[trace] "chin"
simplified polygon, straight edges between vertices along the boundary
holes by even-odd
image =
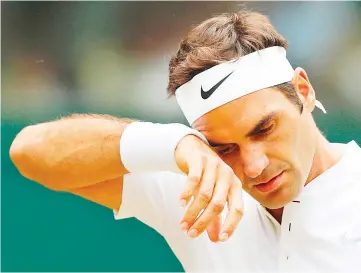
[[[268,200],[264,202],[261,202],[261,204],[265,207],[269,209],[278,209],[282,208],[287,205],[290,201],[277,200],[273,201]]]
[[[288,187],[285,185],[282,186],[273,192],[270,193],[265,196],[260,200],[259,201],[263,206],[269,209],[278,209],[282,208],[291,202],[297,197],[299,192],[298,188],[293,187],[295,186],[293,183],[292,187]]]

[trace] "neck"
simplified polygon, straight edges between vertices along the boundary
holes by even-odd
[[[339,150],[334,147],[321,133],[322,132],[317,131],[317,139],[316,148],[310,172],[305,184],[306,185],[310,183],[317,177],[326,171],[337,163],[341,159],[341,154]],[[272,216],[280,223],[282,222],[283,208],[277,209],[267,209]]]
[[[314,179],[326,171],[337,163],[341,158],[341,153],[334,145],[327,141],[325,137],[318,131],[317,141],[315,153],[312,164],[310,172],[305,184],[311,183]]]

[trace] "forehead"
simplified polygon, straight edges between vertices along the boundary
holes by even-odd
[[[251,126],[258,122],[264,116],[272,112],[282,112],[292,105],[281,92],[272,88],[268,88],[266,89],[260,90],[239,98],[210,111],[195,121],[192,125],[192,127],[202,132],[203,131],[209,132],[229,128],[229,126],[241,125],[246,127]]]

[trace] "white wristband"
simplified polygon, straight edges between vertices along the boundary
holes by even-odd
[[[182,124],[159,124],[147,122],[133,122],[127,126],[122,135],[120,141],[120,154],[123,165],[128,171],[133,173],[137,172],[160,171],[170,171],[182,173],[175,161],[175,150],[178,144],[183,137],[191,134],[198,137],[207,143],[206,138],[201,133]]]

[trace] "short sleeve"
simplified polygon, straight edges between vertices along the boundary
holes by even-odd
[[[151,172],[149,173],[137,173],[127,174],[124,178],[123,182],[122,201],[121,207],[118,211],[114,211],[114,216],[116,220],[134,217],[136,218],[145,224],[153,228],[161,234],[163,235],[164,220],[169,216],[169,199],[171,199],[173,203],[178,203],[179,196],[182,188],[185,183],[186,179],[185,175],[169,172]]]

